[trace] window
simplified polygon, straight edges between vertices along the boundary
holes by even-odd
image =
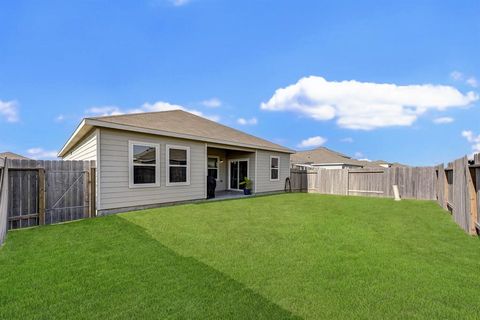
[[[159,145],[150,143],[142,142],[129,141],[129,183],[130,187],[140,187],[159,186]]]
[[[219,157],[215,156],[210,156],[208,157],[207,166],[208,172],[208,176],[212,176],[216,179],[220,178],[219,177],[218,173],[219,165]]]
[[[167,186],[172,185],[186,185],[190,184],[190,147],[167,145],[166,150],[166,166]]]
[[[279,179],[279,167],[280,161],[279,157],[273,156],[271,156],[270,159],[270,180],[273,181],[278,181]]]

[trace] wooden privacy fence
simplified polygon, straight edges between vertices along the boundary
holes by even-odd
[[[348,195],[355,195],[381,197],[394,197],[392,185],[397,185],[403,198],[413,199],[436,200],[436,179],[435,168],[431,167],[424,167],[415,168],[408,167],[404,168],[386,168],[378,170],[366,169],[320,169],[310,170],[303,173],[307,180],[307,185],[308,192],[313,192],[325,194]],[[297,184],[293,181],[300,179],[298,174],[291,176],[292,184]]]
[[[3,243],[7,230],[7,210],[8,188],[8,167],[6,163],[5,159],[0,159],[0,247]]]
[[[291,191],[302,191],[326,194],[345,195],[355,195],[381,197],[394,197],[393,190],[393,185],[397,185],[402,199],[436,200],[445,209],[451,213],[455,222],[469,234],[476,234],[480,227],[480,154],[476,154],[473,161],[469,161],[467,157],[456,160],[445,168],[443,164],[433,167],[405,167],[377,169],[312,169],[306,170],[292,169],[290,177],[290,184],[297,187]]]
[[[467,157],[460,158],[448,164],[446,169],[443,164],[436,166],[437,178],[437,200],[440,206],[451,213],[455,222],[467,232],[475,235],[480,227],[480,154],[475,154],[474,161],[469,162]]]
[[[6,206],[6,229],[14,229],[81,219],[95,216],[96,173],[94,161],[72,161],[16,160],[10,159],[5,162],[8,166],[7,201],[2,199],[0,207]]]

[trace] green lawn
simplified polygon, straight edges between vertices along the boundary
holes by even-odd
[[[341,319],[480,318],[480,240],[465,234],[452,221],[449,215],[432,202],[332,196],[309,194],[286,194],[281,195],[177,206],[129,213],[51,226],[9,232],[5,246],[0,249],[0,319],[139,318],[250,319],[254,318],[283,319],[298,318]]]

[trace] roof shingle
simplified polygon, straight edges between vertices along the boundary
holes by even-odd
[[[109,116],[86,118],[108,123],[157,130],[174,134],[179,134],[192,136],[201,140],[206,139],[217,140],[226,144],[236,145],[241,144],[246,145],[260,149],[275,150],[284,152],[293,153],[293,151],[285,147],[226,126],[182,110],[143,113]]]

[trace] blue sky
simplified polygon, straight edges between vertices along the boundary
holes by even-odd
[[[361,158],[390,160],[417,165],[427,165],[451,160],[480,148],[480,1],[266,1],[188,0],[87,1],[19,1],[0,1],[0,151],[8,150],[40,158],[50,157],[63,145],[82,117],[89,115],[182,108],[193,111],[228,125],[293,148],[310,148],[321,145]]]

